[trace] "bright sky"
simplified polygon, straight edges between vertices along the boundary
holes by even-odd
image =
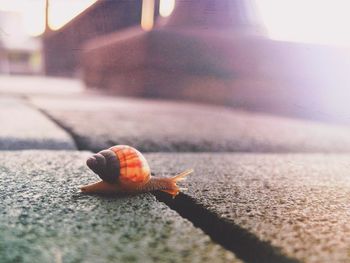
[[[22,19],[22,25],[26,33],[30,35],[35,36],[39,35],[44,32],[45,26],[45,0],[0,0],[0,11],[9,11],[16,12],[20,14]],[[92,4],[96,2],[96,0],[50,0],[49,11],[49,25],[51,29],[57,29],[61,27]]]
[[[350,0],[255,0],[261,15],[263,21],[271,38],[279,40],[314,43],[330,44],[335,45],[350,45]]]

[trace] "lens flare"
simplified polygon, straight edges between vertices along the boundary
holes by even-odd
[[[165,17],[166,17],[170,16],[174,9],[175,5],[175,0],[160,0],[159,8],[159,12],[160,16]]]
[[[350,1],[346,0],[255,0],[256,5],[268,32],[268,34],[272,39],[310,43],[314,43],[338,45],[350,45],[350,27],[349,29],[350,19],[349,13],[350,7]]]

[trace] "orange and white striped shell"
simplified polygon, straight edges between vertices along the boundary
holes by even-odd
[[[125,145],[118,145],[99,152],[88,159],[87,162],[88,167],[92,170],[104,181],[111,183],[116,183],[125,189],[134,189],[142,186],[150,180],[150,168],[145,158],[139,151],[132,147]]]
[[[129,146],[123,145],[119,145],[110,148],[116,155],[119,160],[120,166],[120,171],[119,180],[120,184],[126,187],[129,186],[133,187],[135,185],[143,185],[149,181],[150,177],[150,168],[147,161],[141,153],[136,149]]]

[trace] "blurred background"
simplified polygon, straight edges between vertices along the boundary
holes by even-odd
[[[16,78],[23,75],[81,79],[86,89],[121,96],[147,97],[191,101],[228,106],[241,109],[330,122],[349,123],[350,119],[349,101],[350,97],[350,31],[349,0],[131,0],[0,0],[0,71],[2,76],[10,75]]]

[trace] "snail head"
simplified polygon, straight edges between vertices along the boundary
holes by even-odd
[[[120,163],[118,158],[116,154],[111,150],[104,150],[95,154],[88,158],[86,162],[87,166],[103,180],[109,183],[117,183],[120,172]]]

